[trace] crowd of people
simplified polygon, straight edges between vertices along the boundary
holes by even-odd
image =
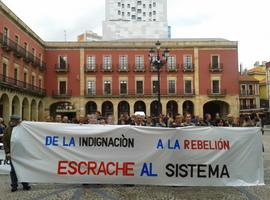
[[[262,127],[264,124],[264,119],[257,114],[246,115],[238,117],[234,117],[229,114],[225,116],[221,116],[218,112],[215,116],[211,116],[211,114],[205,114],[204,119],[198,116],[194,116],[188,113],[184,114],[177,114],[173,117],[174,116],[160,114],[159,116],[147,116],[140,114],[135,114],[130,116],[127,114],[121,114],[116,124],[113,115],[110,115],[106,117],[102,116],[100,112],[97,112],[93,114],[87,114],[85,118],[83,116],[78,119],[69,119],[68,116],[64,116],[58,115],[53,119],[51,117],[47,118],[47,122],[69,123],[86,124],[92,124],[127,125],[143,126],[160,127],[167,127],[171,128],[189,126],[212,126],[235,127]]]

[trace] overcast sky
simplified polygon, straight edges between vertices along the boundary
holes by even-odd
[[[251,68],[256,61],[270,61],[270,0],[168,0],[168,20],[169,24],[172,28],[172,38],[223,38],[239,42],[239,63],[242,63],[244,67]],[[105,18],[105,0],[16,0],[1,0],[35,32],[44,40],[49,41],[65,41],[64,31],[66,30],[66,36],[67,40],[76,40],[77,35],[87,30],[92,30],[102,35],[102,22]]]

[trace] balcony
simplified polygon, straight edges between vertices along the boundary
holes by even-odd
[[[195,66],[194,64],[182,64],[181,67],[183,72],[194,72]]]
[[[69,66],[70,68],[69,64],[65,64],[57,63],[59,64],[55,64],[55,71],[58,72],[68,72],[69,70]]]
[[[46,92],[45,89],[35,86],[31,84],[29,84],[25,82],[8,77],[1,74],[0,75],[0,87],[20,92],[25,93],[36,96],[41,97],[42,97],[46,96]]]
[[[241,90],[240,92],[240,96],[255,96],[256,95],[254,90]]]
[[[121,65],[123,66],[119,66],[118,69],[119,72],[129,72],[129,68],[128,65]]]
[[[255,104],[251,104],[249,105],[240,105],[240,110],[254,109],[256,109],[256,105]]]
[[[101,65],[102,70],[100,71],[105,72],[113,72],[113,66],[110,64],[105,64]]]
[[[57,98],[71,98],[72,94],[72,91],[70,90],[66,90],[62,91],[58,90],[53,90],[52,93],[52,97]]]
[[[96,72],[96,65],[94,64],[85,64],[84,67],[85,72]]]
[[[111,91],[98,90],[90,91],[90,92],[86,90],[85,93],[85,97],[90,98],[105,98],[103,97],[112,98],[124,98],[122,97],[131,98],[139,97],[142,98],[154,98],[158,96],[157,91],[154,91],[150,89],[143,89],[145,90],[139,92],[135,90],[127,90],[127,92],[122,92],[122,94],[120,90],[109,90]],[[168,90],[162,90],[160,91],[161,97],[194,97],[195,95],[195,90],[192,90],[189,92],[183,90],[179,90],[175,91],[167,89]]]
[[[177,72],[177,68],[176,65],[170,65],[168,66],[167,64],[167,72]]]
[[[218,73],[223,71],[223,64],[221,63],[217,63],[219,64],[209,64],[209,72],[218,72]]]
[[[13,51],[14,56],[17,58],[23,58],[23,60],[27,63],[33,63],[33,66],[38,67],[42,71],[44,71],[46,67],[46,63],[43,62],[37,62],[38,59],[40,61],[40,59],[36,57],[30,52],[29,52],[24,48],[15,42],[8,38],[4,36],[3,37],[3,33],[0,33],[0,43],[3,50],[7,52]]]
[[[138,65],[134,65],[134,72],[145,72],[145,66],[142,64]]]
[[[218,97],[223,97],[227,95],[227,90],[226,89],[218,90],[214,91],[216,90],[212,90],[208,89],[207,92],[208,96],[211,97],[217,98]]]

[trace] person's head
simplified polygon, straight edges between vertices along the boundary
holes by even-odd
[[[89,125],[90,124],[97,124],[97,116],[94,114],[89,114],[91,115],[87,115]]]
[[[59,122],[58,123],[62,122],[62,118],[61,115],[56,115],[55,120],[55,122]]]
[[[185,120],[187,122],[185,123],[190,123],[192,118],[191,119],[191,114],[187,113],[186,116]]]
[[[183,122],[183,116],[182,115],[178,113],[175,117],[175,123],[179,124]]]
[[[4,120],[1,116],[0,118],[0,122],[1,124],[4,123]]]
[[[151,116],[148,116],[146,119],[147,124],[151,124],[152,123],[152,119]]]
[[[217,122],[217,126],[224,126],[224,121],[221,119],[220,118]]]
[[[211,121],[211,117],[212,119],[211,114],[207,113],[206,115],[205,113],[205,120],[210,121]]]
[[[63,116],[62,122],[64,123],[68,123],[69,121],[68,116]]]
[[[99,124],[104,125],[106,124],[105,120],[106,119],[102,118],[99,120]]]
[[[113,125],[114,123],[114,117],[111,115],[110,114],[107,118],[107,124]]]
[[[15,114],[13,115],[11,115],[10,118],[10,123],[9,123],[11,127],[13,127],[17,126],[20,122],[20,116]]]

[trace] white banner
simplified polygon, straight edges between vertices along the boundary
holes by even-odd
[[[177,129],[144,127],[99,125],[87,125],[27,122],[23,122],[14,129],[12,136],[12,158],[19,180],[25,182],[48,183],[82,183],[105,184],[134,184],[157,185],[193,186],[245,186],[264,185],[264,174],[260,128],[228,128],[206,127],[192,127]]]
[[[6,160],[5,159],[5,154],[3,149],[3,145],[4,144],[0,143],[0,174],[9,174],[10,170],[10,162]]]

